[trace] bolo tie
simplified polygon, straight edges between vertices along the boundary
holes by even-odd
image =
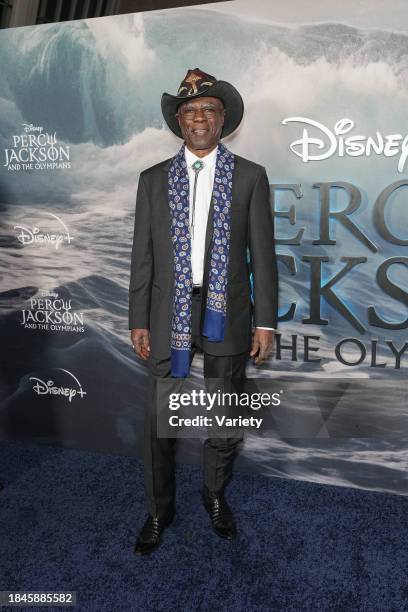
[[[199,172],[203,169],[204,163],[200,160],[196,160],[191,167],[195,173],[194,182],[193,193],[192,212],[190,226],[190,233],[192,238],[194,238],[194,233],[195,213],[196,193],[198,176]]]

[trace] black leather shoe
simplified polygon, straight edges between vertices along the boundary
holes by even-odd
[[[204,487],[203,498],[204,505],[210,517],[213,529],[221,538],[232,539],[236,536],[236,527],[234,518],[232,512],[227,503],[223,495],[209,491],[207,487]]]
[[[165,519],[160,519],[156,517],[149,515],[143,527],[142,528],[135,544],[134,553],[138,555],[143,555],[151,552],[162,543],[161,536],[164,530],[173,520],[174,516],[171,516]]]

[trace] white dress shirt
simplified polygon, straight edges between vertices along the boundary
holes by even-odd
[[[196,191],[194,230],[194,236],[191,237],[191,260],[193,284],[201,286],[203,281],[206,231],[214,181],[216,160],[218,147],[205,156],[200,158],[190,151],[186,145],[185,150],[185,157],[188,170],[189,182],[189,220],[191,225],[192,215],[195,172],[191,167],[198,159],[205,165],[198,174]],[[267,327],[259,327],[259,329],[275,329]]]
[[[206,156],[199,158],[185,146],[185,155],[189,178],[190,212],[190,225],[192,219],[193,197],[195,173],[191,166],[199,159],[205,165],[198,174],[196,192],[194,228],[194,236],[191,237],[191,258],[193,285],[202,285],[204,269],[205,241],[206,231],[209,211],[213,188],[217,152],[218,146]]]

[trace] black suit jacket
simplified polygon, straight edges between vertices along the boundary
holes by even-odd
[[[235,154],[235,165],[232,190],[230,246],[228,272],[227,312],[224,342],[210,342],[203,337],[202,342],[204,351],[213,355],[229,355],[248,351],[251,345],[251,326],[276,327],[278,304],[278,278],[274,239],[273,217],[271,212],[269,183],[264,167]],[[150,329],[151,356],[158,359],[164,359],[170,357],[170,346],[174,283],[173,268],[173,249],[171,240],[170,219],[167,190],[168,171],[171,158],[143,171],[140,175],[137,193],[129,291],[129,329],[144,328]],[[211,202],[207,227],[203,286],[205,293],[207,288],[213,221],[213,206]],[[252,271],[254,290],[254,305],[250,298],[250,275]],[[205,304],[204,298],[201,323],[203,323]],[[247,262],[247,247],[250,253],[250,263]]]

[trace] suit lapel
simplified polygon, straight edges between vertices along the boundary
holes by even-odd
[[[171,218],[170,211],[168,203],[168,174],[169,168],[171,164],[172,158],[170,158],[163,164],[162,169],[163,171],[162,176],[161,187],[162,193],[163,211],[163,215],[162,222],[167,222],[168,226],[168,235],[170,242],[172,248],[171,233]]]

